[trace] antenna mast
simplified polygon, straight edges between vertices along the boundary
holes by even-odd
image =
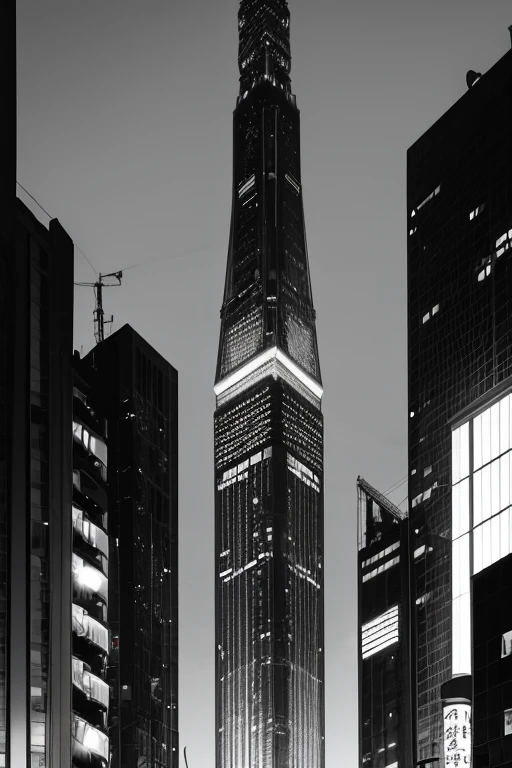
[[[123,272],[121,271],[105,274],[99,274],[99,280],[93,283],[81,282],[75,284],[80,286],[93,287],[95,295],[95,308],[93,312],[94,322],[94,334],[97,345],[104,340],[104,325],[113,323],[113,315],[109,315],[105,316],[103,308],[103,294],[102,292],[104,287],[115,287],[121,284]],[[117,279],[118,283],[109,282],[105,282],[105,278],[112,278]]]

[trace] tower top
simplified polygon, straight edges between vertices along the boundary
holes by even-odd
[[[240,76],[240,95],[244,94],[262,81],[267,80],[286,92],[291,93],[290,71],[291,67],[290,40],[290,16],[287,0],[241,0],[238,16],[239,38],[239,48],[238,57]]]

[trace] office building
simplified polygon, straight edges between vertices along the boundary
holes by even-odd
[[[441,689],[455,677],[472,675],[471,614],[470,578],[512,551],[510,540],[510,393],[512,389],[512,256],[512,136],[507,126],[512,113],[512,52],[508,52],[482,77],[471,71],[467,75],[468,92],[409,149],[407,158],[408,254],[409,445],[410,551],[425,547],[425,560],[412,562],[414,704],[414,740],[417,760],[438,757],[448,765],[452,754],[447,754]]]
[[[363,768],[395,768],[411,765],[411,733],[410,620],[408,519],[404,513],[362,478],[357,479],[358,508],[358,628],[359,732],[359,765]],[[424,550],[413,554],[418,560],[424,556]]]
[[[108,431],[108,533],[110,544],[108,567],[108,613],[111,642],[106,663],[106,679],[112,690],[109,715],[109,732],[112,768],[177,768],[179,759],[178,728],[178,585],[177,577],[178,515],[177,456],[178,443],[177,398],[177,371],[129,326],[125,325],[92,350],[81,362],[84,377],[91,380],[102,418],[106,419]]]
[[[21,768],[69,768],[71,749],[71,602],[72,402],[73,254],[73,243],[57,220],[52,220],[47,230],[18,199],[16,203],[15,250],[2,250],[0,341],[0,543],[2,599],[0,617],[0,765]]]
[[[233,121],[234,151],[232,216],[215,385],[216,407],[214,422],[215,460],[216,716],[216,768],[324,768],[323,494],[323,420],[321,410],[322,389],[305,234],[300,163],[300,119],[290,81],[289,13],[286,0],[242,0],[238,13],[240,89]]]

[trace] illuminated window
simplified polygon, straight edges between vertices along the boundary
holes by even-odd
[[[512,655],[512,629],[502,635],[502,646],[501,657],[503,658]]]
[[[436,304],[435,306],[424,315],[422,319],[422,323],[424,324],[439,312],[440,305]]]
[[[512,709],[508,709],[504,711],[504,735],[512,735]]]
[[[477,207],[477,208],[470,212],[469,217],[470,220],[472,220],[477,216],[484,210],[485,206],[485,204],[481,204],[481,205]]]
[[[512,395],[508,394],[452,432],[452,668],[454,674],[463,673],[471,674],[471,661],[470,644],[471,630],[470,577],[512,553]],[[503,648],[507,645],[504,635]],[[469,450],[472,442],[472,456]]]
[[[398,642],[399,636],[399,610],[398,606],[394,606],[376,618],[367,623],[362,626],[362,658],[365,659]]]

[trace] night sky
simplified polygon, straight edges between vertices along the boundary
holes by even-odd
[[[61,223],[95,268],[76,250],[75,280],[94,281],[95,273],[126,269],[121,287],[104,290],[104,310],[115,315],[114,331],[127,322],[179,370],[180,395],[180,741],[187,749],[189,768],[214,768],[214,606],[213,389],[231,209],[232,115],[238,91],[237,44],[237,0],[44,0],[18,0],[18,181]],[[325,442],[326,768],[357,765],[356,549],[356,478],[358,473],[383,492],[405,479],[407,434],[406,271],[406,149],[467,91],[465,76],[469,68],[484,73],[510,48],[510,0],[389,0],[291,0],[292,87],[301,113],[303,197],[324,392]],[[93,289],[75,288],[75,348],[88,352],[93,344]],[[19,189],[19,195],[46,225],[49,218]],[[403,502],[407,492],[405,483],[390,496],[395,503]]]

